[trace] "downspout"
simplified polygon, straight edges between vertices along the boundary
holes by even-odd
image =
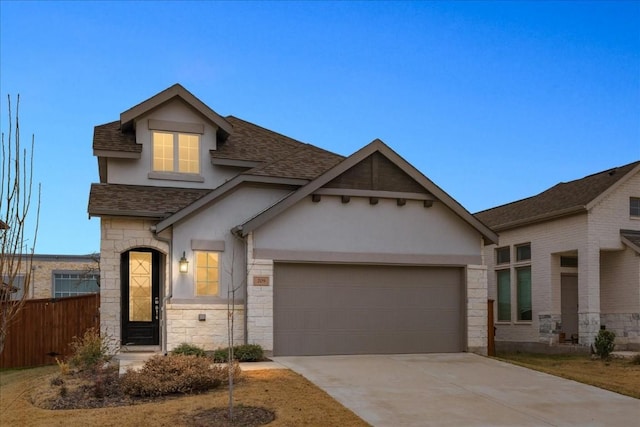
[[[169,270],[169,275],[168,279],[169,287],[169,292],[166,293],[162,301],[162,334],[161,351],[166,357],[167,353],[167,312],[166,308],[167,302],[172,297],[173,283],[173,251],[172,238],[163,238],[157,233],[155,225],[150,228],[150,229],[154,235],[154,238],[159,241],[167,243],[169,250],[168,258]]]
[[[248,344],[248,302],[249,294],[248,290],[249,286],[248,279],[248,269],[249,249],[247,243],[247,236],[243,236],[242,231],[242,226],[240,225],[231,229],[231,234],[237,239],[241,241],[244,245],[245,250],[244,267],[244,279],[245,283],[244,310],[244,323],[244,329],[243,333],[244,337],[244,344]]]

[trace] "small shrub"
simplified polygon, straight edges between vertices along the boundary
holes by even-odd
[[[246,344],[242,345],[234,346],[234,360],[241,362],[256,362],[264,359],[264,353],[262,347],[256,344]],[[213,357],[215,362],[220,363],[226,363],[228,360],[229,347],[225,348],[221,348],[214,351]]]
[[[608,359],[615,346],[614,342],[616,336],[614,332],[606,330],[600,330],[598,334],[595,339],[595,350],[597,355],[602,359]]]
[[[88,370],[93,369],[100,364],[104,363],[110,359],[108,337],[102,337],[96,328],[89,328],[81,338],[74,337],[70,345],[72,349],[72,354],[69,360],[69,365],[80,370]]]
[[[134,396],[147,397],[152,397],[178,393],[189,393],[200,392],[215,388],[228,381],[228,369],[223,366],[212,366],[210,359],[196,356],[175,355],[170,357],[155,356],[148,360],[139,371],[128,370],[121,378],[121,386],[124,393]],[[236,375],[240,374],[239,367]]]
[[[60,370],[60,374],[63,375],[68,375],[70,371],[70,367],[69,364],[60,359],[56,358],[56,362]]]
[[[68,394],[68,388],[64,384],[60,387],[59,392],[59,394],[61,398],[65,398]]]
[[[640,365],[640,354],[637,354],[631,358],[630,363],[634,365]]]
[[[199,346],[187,343],[183,343],[178,346],[171,351],[172,355],[184,355],[189,356],[189,355],[201,357],[206,357],[206,351]]]
[[[252,344],[248,344],[244,345],[241,345],[234,347],[234,353],[235,359],[241,362],[256,362],[262,360],[264,357],[263,349],[260,345]]]

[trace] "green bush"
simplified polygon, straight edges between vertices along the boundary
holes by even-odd
[[[611,331],[604,330],[600,330],[598,334],[595,339],[595,350],[597,355],[602,359],[608,359],[611,353],[614,349],[615,333]]]
[[[72,354],[69,359],[69,365],[81,371],[86,370],[91,370],[102,365],[111,359],[111,355],[109,351],[109,342],[110,338],[105,336],[101,336],[99,330],[91,328],[86,331],[82,337],[73,337],[70,347],[72,348]]]
[[[211,365],[210,359],[191,355],[176,355],[169,357],[155,356],[146,361],[140,371],[128,370],[121,378],[121,387],[123,392],[129,395],[144,397],[152,397],[178,393],[189,393],[200,392],[215,388],[228,381],[228,369],[224,366]],[[235,366],[234,376],[240,376],[239,367]]]
[[[256,344],[246,344],[244,345],[234,346],[234,360],[241,362],[256,362],[264,359],[264,353],[262,347]],[[213,357],[215,362],[224,363],[228,361],[229,347],[225,348],[221,348],[214,351]]]
[[[191,356],[206,357],[206,351],[199,346],[187,343],[182,343],[171,351],[172,355],[180,355]]]

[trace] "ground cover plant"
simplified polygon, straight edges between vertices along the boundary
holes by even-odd
[[[504,361],[547,373],[598,387],[640,399],[640,366],[637,362],[637,358],[628,358],[592,359],[588,354],[574,354],[552,355],[521,353],[498,353],[497,358]]]

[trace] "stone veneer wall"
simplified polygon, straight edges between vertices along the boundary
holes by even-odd
[[[640,350],[640,313],[616,313],[614,314],[601,314],[600,319],[600,323],[608,330],[613,331],[616,335],[616,348],[620,350],[626,349],[629,350]]]
[[[487,270],[486,266],[480,265],[468,265],[466,269],[467,303],[466,311],[467,315],[467,351],[483,355],[487,355],[488,324],[488,317],[487,300],[488,296],[487,283]]]
[[[257,259],[253,257],[254,244],[253,243],[253,233],[247,237],[247,319],[247,342],[250,344],[259,344],[266,351],[271,352],[273,348],[273,260]],[[254,276],[268,277],[268,285],[254,286]]]
[[[168,303],[167,308],[167,350],[170,351],[180,344],[185,342],[199,346],[207,350],[213,350],[228,346],[228,308],[226,304],[178,304]],[[235,345],[244,344],[244,305],[235,305],[233,337]],[[205,320],[200,320],[199,315],[204,315]]]
[[[142,247],[155,249],[168,255],[168,244],[155,238],[150,228],[154,223],[150,221],[138,219],[114,218],[101,218],[101,260],[100,264],[101,286],[101,309],[101,330],[113,338],[119,346],[121,335],[121,321],[120,312],[121,300],[120,277],[120,255],[131,248]],[[163,277],[168,277],[166,270]]]

